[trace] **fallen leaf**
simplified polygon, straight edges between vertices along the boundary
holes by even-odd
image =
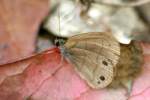
[[[15,62],[10,64],[2,65],[0,67],[0,100],[25,100],[23,99],[32,100],[128,100],[127,91],[124,91],[126,90],[122,88],[116,89],[100,89],[98,90],[92,89],[87,85],[85,81],[81,79],[74,69],[73,65],[68,62],[63,56],[60,51],[58,47],[53,47],[48,50],[41,53],[25,59],[20,61]],[[146,49],[147,49],[148,45],[142,44],[144,55],[145,64],[142,66],[143,70],[142,74],[135,80],[133,86],[131,94],[129,100],[142,100],[149,99],[150,85],[150,73],[149,62],[150,58],[149,54],[145,53]]]
[[[38,30],[38,28],[42,20],[46,15],[48,12],[48,0],[1,0],[0,3],[0,64],[2,64],[19,60],[28,56],[33,52],[35,48],[35,44],[36,34]]]

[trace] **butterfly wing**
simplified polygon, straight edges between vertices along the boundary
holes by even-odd
[[[91,87],[96,88],[101,88],[105,87],[111,83],[113,79],[114,73],[114,68],[118,61],[120,53],[120,47],[118,42],[111,36],[106,33],[86,33],[88,34],[83,34],[74,36],[69,39],[65,45],[65,48],[66,50],[69,54],[69,59],[75,66],[76,70],[79,74]]]

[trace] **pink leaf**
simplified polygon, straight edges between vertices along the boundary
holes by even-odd
[[[85,81],[81,79],[74,69],[74,66],[66,61],[62,54],[60,52],[59,48],[55,47],[54,47],[42,53],[20,61],[13,63],[0,66],[0,78],[1,82],[0,87],[0,100],[21,100],[25,99],[32,100],[127,100],[128,98],[126,93],[128,93],[123,89],[102,89],[96,90],[92,89],[87,85]],[[135,80],[132,91],[131,95],[130,100],[147,100],[149,99],[150,87],[150,83],[149,74],[150,76],[149,68],[149,64],[150,56],[145,53],[144,54],[145,64],[141,67],[143,67],[143,73]]]
[[[46,15],[48,12],[48,0],[1,0],[0,3],[0,64],[2,64],[15,61],[26,57],[30,55],[34,50],[35,48],[35,44],[36,34],[38,30],[38,28],[42,20]]]

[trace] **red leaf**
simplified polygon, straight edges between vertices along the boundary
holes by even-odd
[[[4,99],[1,100],[5,100],[13,98],[15,98],[11,100],[21,100],[16,98],[25,98],[29,96],[34,92],[35,92],[37,88],[39,88],[43,81],[54,74],[57,69],[61,66],[57,65],[60,63],[61,55],[60,57],[59,53],[58,49],[54,48],[54,49],[44,52],[43,53],[21,61],[16,62],[12,64],[7,64],[0,67],[1,68],[0,71],[1,75],[0,76],[1,81],[0,90],[3,90],[1,91],[0,92],[0,97]]]
[[[49,50],[37,55],[27,59],[10,64],[0,66],[0,74],[1,72],[0,78],[1,82],[0,87],[0,96],[2,100],[11,100],[9,99],[16,100],[20,100],[28,98],[30,100],[73,100],[83,98],[85,94],[86,95],[97,94],[97,96],[101,96],[99,95],[106,90],[97,91],[97,93],[95,90],[91,90],[86,84],[76,73],[72,65],[67,62],[63,57],[60,52],[58,48],[53,48]],[[115,94],[121,93],[117,91]]]
[[[67,62],[57,47],[54,47],[40,54],[31,57],[24,60],[13,63],[0,66],[0,96],[0,100],[21,100],[25,99],[32,100],[127,100],[126,90],[122,89],[105,89],[95,90],[90,88],[79,76],[75,71],[73,66]],[[145,55],[145,63],[143,67],[143,72],[140,77],[137,78],[134,83],[133,89],[131,95],[130,100],[144,100],[144,98],[149,99],[150,83],[150,79],[149,64],[150,56],[146,54]],[[144,44],[142,48],[146,48]]]

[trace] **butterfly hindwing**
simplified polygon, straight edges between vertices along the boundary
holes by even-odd
[[[80,49],[76,48],[72,48],[74,49],[70,51],[75,53],[73,55],[72,53],[72,58],[70,58],[71,62],[75,63],[76,69],[82,78],[84,78],[88,83],[91,87],[96,88],[101,88],[106,86],[111,83],[111,82],[113,78],[113,69],[112,65],[113,66],[109,59],[105,58],[107,57],[97,55],[97,53],[88,51],[89,50]]]

